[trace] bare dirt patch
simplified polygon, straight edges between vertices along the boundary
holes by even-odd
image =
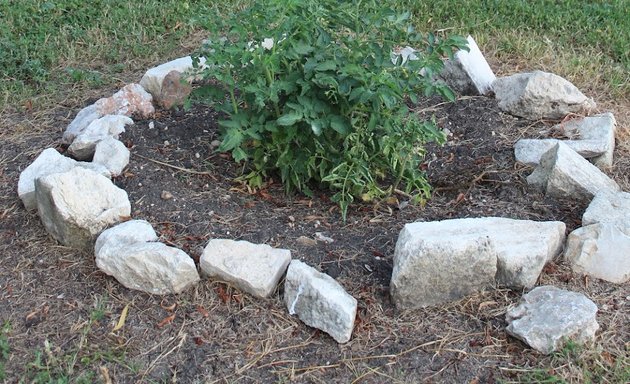
[[[7,127],[0,137],[0,325],[6,324],[10,356],[3,362],[8,382],[67,377],[70,381],[155,382],[349,382],[373,383],[394,382],[492,383],[498,381],[530,380],[531,375],[557,375],[576,382],[585,377],[580,362],[593,360],[602,365],[602,382],[614,382],[616,366],[629,366],[630,286],[615,285],[574,275],[561,261],[548,264],[539,282],[581,292],[600,306],[598,343],[569,357],[539,355],[505,333],[505,310],[519,299],[522,292],[499,288],[467,297],[455,303],[413,311],[396,311],[387,294],[397,234],[405,223],[465,217],[496,216],[524,219],[564,221],[570,231],[579,226],[584,207],[573,202],[549,199],[529,188],[524,179],[532,170],[514,162],[513,143],[520,137],[537,137],[550,123],[529,123],[498,112],[494,99],[462,98],[456,104],[431,100],[417,107],[418,114],[436,115],[439,125],[452,133],[446,146],[429,146],[424,166],[436,194],[425,206],[407,205],[404,194],[379,204],[356,204],[344,223],[326,191],[317,191],[315,197],[286,196],[277,179],[256,192],[232,180],[242,171],[228,156],[214,152],[210,143],[217,138],[217,113],[199,105],[188,111],[160,111],[153,120],[138,120],[121,138],[132,150],[130,166],[114,182],[129,193],[133,217],[151,221],[163,242],[184,249],[197,263],[203,248],[210,238],[241,239],[290,249],[293,256],[335,277],[360,303],[353,339],[344,346],[288,315],[282,301],[282,287],[268,300],[255,299],[226,284],[205,280],[182,295],[159,297],[128,290],[95,268],[94,255],[59,246],[47,236],[36,214],[25,212],[15,191],[19,174],[44,148],[58,145],[62,130],[79,107],[54,110],[43,116],[20,114],[6,116]],[[617,166],[611,173],[628,191],[628,174]],[[317,231],[335,240],[331,243],[303,241],[304,237],[314,239]],[[128,314],[123,329],[111,332],[127,304]],[[627,153],[618,154],[620,164],[627,164]]]

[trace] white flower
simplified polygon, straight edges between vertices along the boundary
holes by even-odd
[[[265,38],[261,44],[261,46],[265,49],[270,50],[272,49],[274,45],[274,41],[273,38]]]

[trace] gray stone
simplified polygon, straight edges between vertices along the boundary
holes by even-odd
[[[97,109],[96,105],[91,105],[82,109],[68,126],[64,132],[62,139],[63,144],[70,144],[78,134],[79,134],[91,123],[95,120],[103,116]]]
[[[101,164],[108,169],[112,176],[117,176],[121,174],[124,168],[128,165],[130,157],[130,151],[123,143],[111,137],[107,137],[97,143],[94,150],[93,163],[97,164]]]
[[[606,192],[611,193],[619,190],[618,184],[596,167],[560,141],[550,150],[544,154],[538,166],[527,179],[528,183],[543,190],[550,196],[574,199],[578,201],[589,202],[597,192]]]
[[[153,98],[140,84],[132,83],[125,86],[109,98],[103,98],[98,100],[95,104],[96,109],[102,116],[107,115],[122,115],[129,116],[136,115],[142,118],[148,118],[155,113],[155,109],[152,103]]]
[[[455,53],[453,60],[447,60],[445,63],[445,68],[439,76],[450,87],[457,92],[463,95],[488,95],[492,93],[492,84],[497,79],[472,36],[467,37],[469,51],[464,50],[460,50]]]
[[[50,174],[46,176],[37,178],[35,182],[35,193],[38,209],[38,213],[46,230],[61,244],[77,248],[88,249],[93,247],[95,237],[105,228],[124,219],[130,215],[130,203],[126,192],[113,184],[109,179],[92,171],[78,167],[66,172]]]
[[[581,93],[573,84],[559,76],[541,71],[529,72],[496,79],[492,86],[500,109],[511,114],[533,120],[542,119],[561,119],[571,113],[582,114],[587,113],[595,109],[595,102]]]
[[[592,147],[594,150],[590,153],[584,153],[569,144],[575,150],[587,158],[592,158],[592,162],[597,166],[601,168],[607,168],[612,166],[613,160],[613,154],[615,146],[616,120],[611,112],[602,114],[569,120],[554,127],[557,129],[562,129],[568,136],[574,136],[580,140],[570,140],[579,143],[583,143],[582,147]]]
[[[523,341],[533,348],[545,354],[549,354],[563,347],[566,341],[570,339],[579,343],[584,343],[592,341],[599,326],[596,320],[597,306],[585,296],[579,293],[564,290],[551,286],[542,286],[534,289],[524,296],[518,306],[508,310],[506,316],[508,324],[506,331],[511,335]]]
[[[516,142],[514,147],[516,160],[526,165],[535,166],[539,164],[542,156],[556,145],[561,140],[553,139],[521,139]],[[608,144],[595,140],[562,140],[563,143],[583,157],[588,159],[603,156],[608,149]]]
[[[101,252],[101,248],[105,246],[111,247],[137,243],[154,242],[158,240],[158,237],[150,223],[144,220],[130,220],[116,225],[102,232],[98,237],[95,243],[95,254],[99,254]]]
[[[265,244],[255,244],[245,241],[238,241],[223,239],[212,239],[206,246],[200,259],[200,269],[211,278],[218,279],[232,283],[240,289],[257,297],[264,298],[269,297],[273,292],[291,260],[291,251],[284,249],[275,249]]]
[[[411,309],[449,302],[493,286],[497,269],[497,252],[493,243],[485,231],[480,231],[477,227],[471,228],[466,221],[447,220],[438,222],[419,222],[405,225],[398,238],[395,249],[393,270],[390,285],[390,292],[396,306],[401,309]]]
[[[173,60],[150,69],[144,74],[139,84],[156,99],[162,95],[162,87],[164,83],[164,80],[170,72],[175,71],[179,72],[181,74],[185,74],[193,70],[193,62],[191,56],[188,56]],[[203,68],[205,62],[205,58],[200,58],[200,64]]]
[[[565,257],[575,272],[587,274],[593,277],[619,284],[625,283],[630,280],[630,215],[615,221],[608,220],[578,228],[569,235]]]
[[[96,254],[96,263],[99,269],[105,273],[112,276],[127,288],[160,295],[180,293],[189,287],[197,283],[200,279],[193,260],[185,252],[158,242],[127,242],[105,241]]]
[[[99,164],[83,162],[78,162],[73,159],[61,155],[58,151],[53,148],[48,148],[41,153],[25,170],[21,172],[18,183],[18,194],[27,210],[33,210],[37,209],[37,203],[35,197],[35,180],[40,177],[55,173],[60,173],[68,171],[77,166],[91,170],[106,177],[111,177],[110,173],[106,168]]]
[[[626,218],[630,217],[630,193],[624,192],[619,192],[615,193],[598,193],[591,202],[582,217],[582,225],[585,226],[597,223],[622,220]]]
[[[357,311],[357,300],[347,293],[340,284],[331,277],[323,273],[317,271],[313,268],[298,260],[292,260],[289,265],[285,281],[284,300],[290,315],[296,314],[301,321],[310,326],[321,330],[329,334],[339,343],[344,343],[350,340]]]
[[[88,160],[93,157],[96,145],[100,141],[110,137],[118,140],[119,135],[125,131],[125,125],[133,125],[133,120],[123,115],[105,115],[89,124],[81,133],[77,135],[68,149],[69,154],[79,160]]]

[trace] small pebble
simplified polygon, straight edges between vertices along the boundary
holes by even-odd
[[[161,198],[164,200],[169,200],[173,198],[173,196],[170,192],[166,191],[162,191],[161,194]]]

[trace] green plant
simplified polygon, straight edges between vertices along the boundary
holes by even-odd
[[[357,197],[367,201],[386,196],[399,188],[418,202],[430,197],[430,188],[420,166],[424,153],[423,145],[430,141],[441,142],[445,139],[433,121],[424,121],[412,112],[406,101],[417,102],[417,95],[429,96],[439,94],[451,100],[455,98],[450,88],[432,81],[434,73],[443,67],[442,58],[465,46],[465,40],[460,37],[441,38],[431,33],[423,35],[410,26],[410,12],[397,12],[376,1],[340,2],[335,0],[273,1],[256,4],[227,18],[214,18],[207,26],[212,32],[212,39],[198,55],[207,58],[207,67],[201,71],[208,83],[194,94],[198,99],[214,102],[215,107],[227,114],[229,119],[218,122],[222,130],[221,151],[230,151],[236,162],[247,161],[249,173],[242,176],[253,186],[261,186],[265,177],[278,172],[288,192],[298,190],[311,195],[311,183],[322,184],[335,191],[332,200],[338,203],[345,219],[349,204]],[[414,61],[391,53],[406,45],[420,48]]]
[[[0,380],[5,380],[6,376],[4,365],[4,361],[8,360],[9,356],[10,347],[8,341],[8,334],[11,328],[10,324],[7,320],[0,329]]]

